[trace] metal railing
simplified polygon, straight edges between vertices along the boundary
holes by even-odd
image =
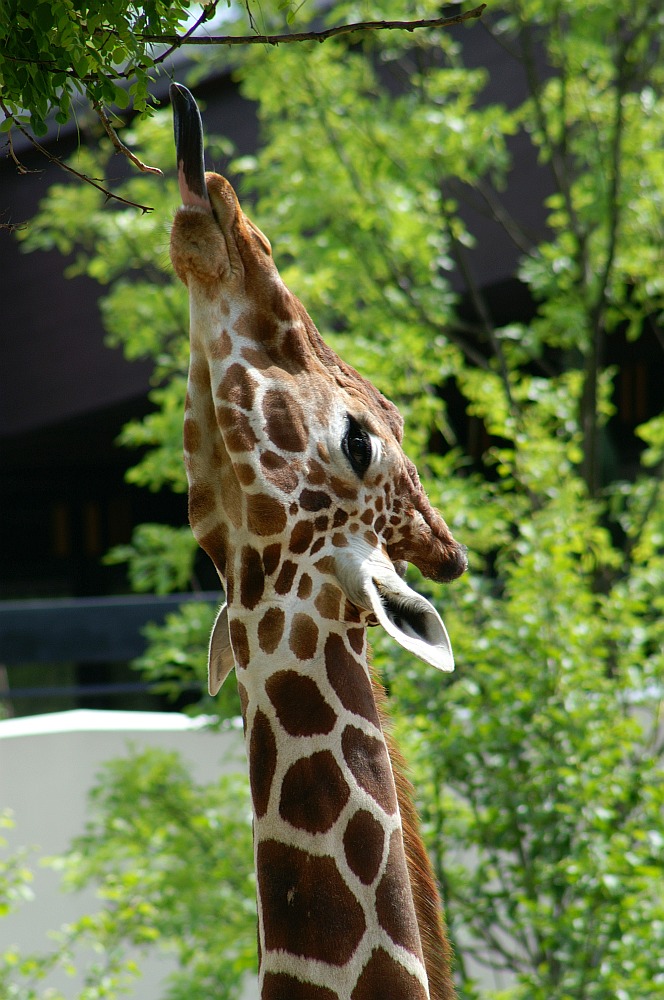
[[[0,668],[5,668],[0,676],[0,701],[8,701],[44,698],[70,698],[148,693],[153,685],[140,681],[130,681],[33,686],[9,685],[1,682],[7,676],[6,667],[18,668],[22,665],[69,663],[90,665],[128,662],[143,654],[147,643],[142,631],[149,622],[162,623],[167,615],[185,603],[198,602],[218,605],[224,597],[218,592],[182,593],[163,596],[139,595],[104,597],[0,601]],[[17,671],[12,670],[15,679]]]

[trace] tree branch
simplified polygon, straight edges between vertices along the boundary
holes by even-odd
[[[175,50],[188,42],[192,34],[198,29],[200,25],[213,16],[216,10],[219,0],[213,0],[213,2],[204,6],[201,15],[183,36],[177,36],[177,42],[170,45],[170,47],[158,57],[154,61],[154,65],[158,65],[170,57]]]
[[[126,156],[140,171],[155,174],[159,176],[163,176],[163,172],[160,168],[150,166],[142,162],[121,140],[117,134],[112,124],[108,115],[102,105],[98,101],[92,100],[93,107],[105,131],[116,150]]]
[[[245,45],[254,44],[275,45],[311,41],[323,42],[333,37],[345,34],[386,30],[401,30],[411,32],[418,29],[431,29],[447,27],[481,17],[487,5],[483,3],[469,11],[448,17],[414,20],[384,20],[357,22],[338,25],[327,29],[269,35],[265,34],[254,34],[238,36],[228,35],[158,35],[139,35],[142,41],[153,44],[166,44],[175,49],[183,45]]]
[[[133,202],[114,193],[105,187],[93,178],[76,170],[61,159],[50,152],[20,124],[7,108],[4,102],[0,97],[0,106],[6,117],[12,121],[14,126],[47,161],[54,164],[75,177],[94,187],[104,195],[107,201],[114,200],[129,207],[137,208],[144,214],[153,211],[152,207]],[[10,155],[20,172],[27,173],[28,171],[18,159],[9,140]]]
[[[162,63],[175,51],[185,45],[244,45],[255,44],[274,45],[298,42],[315,41],[322,42],[337,35],[386,30],[402,30],[411,32],[417,29],[434,29],[450,26],[481,17],[487,5],[483,3],[469,11],[448,17],[407,21],[387,20],[356,22],[337,25],[329,29],[270,35],[262,35],[255,32],[249,35],[231,36],[198,35],[194,33],[209,17],[210,9],[208,5],[194,24],[183,35],[151,35],[143,34],[136,36],[147,45],[162,44],[169,47],[151,65]],[[139,209],[144,213],[151,211],[150,207],[131,202],[118,196],[90,177],[77,171],[49,152],[21,125],[0,99],[0,106],[9,120],[47,160],[101,191],[108,198]],[[144,163],[121,141],[101,103],[93,100],[93,107],[115,149],[124,155],[141,171],[161,175],[162,171]],[[28,172],[13,153],[10,141],[10,154],[20,171]],[[128,70],[118,74],[118,78],[127,78],[132,71]],[[51,61],[36,60],[40,65],[47,66]],[[107,29],[106,35],[118,33]],[[213,5],[216,9],[218,0],[214,0]],[[251,11],[247,7],[252,25]],[[86,78],[78,78],[84,83]]]

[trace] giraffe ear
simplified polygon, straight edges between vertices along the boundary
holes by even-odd
[[[387,633],[403,647],[426,662],[443,671],[450,672],[454,670],[454,658],[448,634],[444,624],[438,613],[430,602],[407,585],[386,558],[374,552],[361,554],[350,546],[336,559],[338,579],[349,600],[368,610],[372,611]]]
[[[220,609],[214,624],[209,645],[208,668],[208,687],[210,695],[216,696],[226,678],[234,666],[234,657],[230,640],[227,605],[223,604]]]

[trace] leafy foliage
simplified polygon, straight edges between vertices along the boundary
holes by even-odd
[[[255,968],[255,909],[251,854],[251,808],[245,779],[229,773],[212,785],[198,785],[177,754],[153,748],[107,764],[90,801],[90,817],[85,834],[76,841],[67,856],[51,863],[63,869],[64,885],[73,891],[94,880],[103,908],[62,928],[56,936],[56,949],[47,956],[21,956],[12,950],[4,954],[3,998],[33,1000],[46,995],[53,1000],[66,1000],[63,994],[43,985],[54,970],[83,971],[82,1000],[101,1000],[119,995],[135,984],[140,954],[156,946],[175,955],[178,969],[168,977],[164,998],[205,1000],[211,995],[227,1000],[237,996],[245,974]],[[93,948],[91,961],[81,970],[80,947]],[[212,891],[202,900],[199,886],[207,881]]]
[[[26,862],[26,851],[21,851],[12,855],[4,861],[0,867],[0,916],[6,915],[23,899],[31,898],[30,884],[32,880],[32,874]],[[0,815],[0,829],[8,829],[13,827],[13,821],[9,810],[4,810]],[[8,844],[4,836],[0,840],[0,848],[5,849]]]
[[[487,26],[512,56],[528,95],[510,107],[491,103],[487,71],[464,66],[464,47],[445,32],[251,52],[238,69],[242,92],[257,102],[263,141],[258,153],[233,164],[257,222],[269,233],[281,271],[338,351],[398,403],[405,417],[407,450],[417,462],[430,494],[471,552],[470,574],[447,589],[418,581],[442,609],[455,646],[458,670],[446,683],[378,637],[375,657],[391,689],[397,731],[409,752],[428,842],[443,888],[457,956],[460,998],[654,1000],[664,985],[664,914],[660,886],[664,865],[662,757],[664,518],[664,415],[653,411],[635,431],[632,465],[622,466],[612,437],[618,372],[604,361],[615,341],[661,343],[664,164],[659,154],[664,136],[662,13],[659,3],[505,1]],[[153,447],[133,475],[146,486],[184,488],[178,464],[186,308],[154,245],[162,242],[152,222],[107,210],[93,191],[83,217],[73,210],[66,185],[53,189],[27,245],[55,245],[77,254],[75,266],[110,286],[104,317],[138,315],[138,324],[113,324],[115,343],[125,330],[127,352],[157,359],[156,414],[126,432],[125,440]],[[533,314],[500,319],[476,276],[475,212],[481,204],[519,250],[518,274]],[[167,685],[205,673],[204,630],[199,608],[159,629],[141,667]],[[194,554],[183,538],[143,527],[125,553],[138,585],[182,585]],[[540,222],[511,214],[506,197],[515,142],[529,144],[550,182]],[[135,139],[168,162],[169,128],[156,120],[137,126]],[[166,219],[178,196],[168,179],[158,214]],[[393,17],[399,5],[382,0],[362,14]],[[478,985],[481,966],[502,980],[501,990]],[[355,5],[335,4],[329,20],[357,17]],[[213,885],[206,878],[197,886],[204,909]],[[416,11],[426,17],[436,6],[427,0]]]
[[[72,102],[77,92],[83,94],[93,103],[127,108],[130,98],[136,111],[145,112],[151,103],[149,93],[150,71],[153,66],[152,45],[144,36],[160,35],[166,30],[176,30],[187,18],[191,0],[155,0],[143,5],[125,0],[105,0],[101,3],[90,3],[83,0],[60,0],[56,3],[38,2],[28,6],[2,0],[0,7],[0,86],[6,109],[17,123],[28,126],[37,137],[46,134],[46,118],[53,110],[58,124],[66,124],[72,113]],[[120,84],[128,75],[132,82],[126,91]],[[13,119],[7,118],[6,123],[10,127]]]

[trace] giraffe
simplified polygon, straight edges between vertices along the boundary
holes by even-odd
[[[252,798],[258,918],[260,1000],[449,1000],[454,996],[440,898],[420,835],[409,783],[387,729],[383,689],[370,669],[366,628],[378,624],[409,651],[445,672],[455,666],[447,631],[435,608],[402,579],[408,561],[431,579],[450,582],[466,569],[466,555],[424,493],[415,468],[401,450],[402,420],[395,406],[326,346],[301,303],[281,282],[267,237],[246,217],[228,180],[204,169],[202,123],[193,96],[179,84],[171,86],[181,200],[171,228],[171,260],[188,291],[190,304],[190,365],[184,420],[184,447],[191,529],[217,570],[227,596],[214,624],[209,649],[209,689],[213,696],[235,666],[242,709]]]

